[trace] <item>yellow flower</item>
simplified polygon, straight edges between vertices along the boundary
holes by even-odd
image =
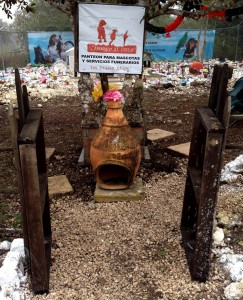
[[[99,98],[103,96],[103,92],[101,87],[101,83],[99,81],[97,84],[96,83],[92,92],[92,96],[93,96],[95,102],[99,102]],[[119,89],[117,88],[119,87],[114,84],[109,84],[109,89]]]

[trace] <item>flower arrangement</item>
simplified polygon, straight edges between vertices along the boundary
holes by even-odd
[[[115,102],[124,100],[124,95],[117,90],[113,89],[110,89],[112,90],[109,90],[104,94],[103,99],[107,101],[113,101]]]
[[[102,89],[101,84],[100,82],[95,82],[94,84],[94,88],[92,92],[92,95],[95,102],[100,103],[102,101],[103,93]],[[116,85],[113,84],[109,84],[109,89],[115,89],[117,88]]]

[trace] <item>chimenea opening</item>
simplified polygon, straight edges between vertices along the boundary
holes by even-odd
[[[127,166],[111,162],[107,162],[107,163],[101,165],[97,168],[95,173],[96,179],[96,181],[101,188],[106,189],[114,190],[119,189],[125,189],[129,187],[132,182],[132,176],[131,171]]]

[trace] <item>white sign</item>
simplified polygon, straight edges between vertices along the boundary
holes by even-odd
[[[142,74],[143,58],[144,23],[143,19],[145,12],[145,7],[135,6],[88,4],[79,3],[79,72],[96,73],[115,73],[138,74]]]

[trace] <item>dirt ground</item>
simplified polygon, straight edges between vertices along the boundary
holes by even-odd
[[[159,88],[150,87],[144,91],[144,100],[147,113],[147,130],[157,128],[174,132],[175,135],[163,140],[148,142],[148,146],[151,160],[142,162],[137,176],[142,178],[144,185],[151,184],[151,179],[156,174],[164,175],[174,173],[183,181],[185,177],[185,169],[187,162],[187,158],[168,150],[167,146],[190,142],[195,105],[207,104],[210,88],[209,84],[201,84],[188,88]],[[83,167],[78,164],[78,161],[82,148],[81,113],[81,104],[78,96],[61,95],[44,102],[30,97],[30,106],[37,107],[41,102],[44,118],[45,141],[47,147],[54,147],[55,151],[54,156],[48,166],[48,176],[65,174],[69,180],[74,190],[73,194],[68,196],[69,201],[77,201],[81,198],[84,205],[92,202],[95,188],[95,183],[93,173],[89,166]],[[19,209],[19,196],[15,193],[8,193],[4,192],[5,188],[17,187],[17,178],[13,160],[12,151],[0,152],[0,229],[0,240],[13,238],[21,235],[21,217]],[[6,105],[0,105],[0,145],[5,147],[11,145],[10,133]],[[242,142],[243,122],[237,122],[229,128],[227,142],[235,143]],[[243,152],[239,150],[226,150],[224,156],[224,164],[234,159]],[[133,298],[136,299],[160,299],[158,295],[145,298]],[[14,232],[10,233],[5,230],[7,228],[17,228]],[[55,208],[55,198],[51,200],[51,209]],[[240,234],[240,227],[234,234]],[[243,250],[242,243],[237,249]],[[77,299],[75,297],[66,299]],[[116,300],[119,298],[112,298]]]

